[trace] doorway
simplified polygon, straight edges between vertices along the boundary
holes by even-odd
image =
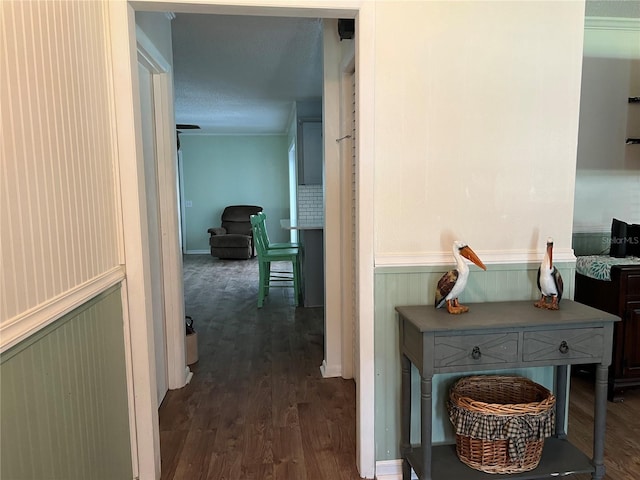
[[[352,3],[346,1],[342,7],[329,9],[302,6],[294,7],[276,7],[270,6],[238,7],[223,1],[205,5],[180,4],[180,8],[189,13],[217,13],[259,15],[270,14],[336,18],[349,16],[356,17],[359,30],[357,42],[359,49],[357,77],[360,110],[355,114],[359,119],[358,151],[359,155],[356,177],[358,181],[358,204],[373,205],[373,105],[373,62],[374,52],[371,47],[374,27],[373,7],[365,3],[354,9]],[[357,453],[359,470],[363,476],[372,477],[375,469],[374,420],[373,401],[374,397],[373,340],[373,209],[358,212],[358,218],[356,270],[358,274],[357,297],[359,324],[357,332],[358,353],[367,360],[356,362],[358,370],[357,398],[358,412]],[[110,5],[114,59],[131,57],[132,28],[135,11],[127,4],[116,3]],[[135,126],[137,122],[131,111],[131,102],[135,102],[136,88],[131,92],[131,79],[133,75],[130,71],[128,76],[114,77],[116,93],[115,101],[119,125],[129,132],[138,130]],[[138,434],[140,473],[152,472],[157,464],[155,427],[151,421],[137,422],[135,428]],[[124,133],[118,139],[121,149],[120,162],[137,161],[135,139]],[[134,363],[131,367],[134,373],[134,387],[139,388],[147,383],[150,369],[143,363]],[[143,299],[134,295],[140,286],[130,285],[133,294],[128,299],[132,310],[146,311]],[[134,349],[149,341],[144,328],[131,332]],[[135,408],[136,416],[145,417],[145,398],[140,398]],[[176,263],[169,265],[165,261],[165,276],[177,278]],[[169,352],[170,385],[171,381],[171,371],[179,355]],[[135,194],[139,186],[133,182],[122,187],[130,190],[128,195]],[[150,3],[148,7],[162,10],[162,2]],[[173,187],[175,192],[175,166],[166,166],[168,171],[173,171]],[[165,290],[168,303],[181,296],[175,296]],[[144,2],[137,2],[136,7],[144,6]],[[173,219],[177,223],[178,216],[176,212]],[[123,31],[130,34],[122,36]],[[175,204],[175,197],[170,200]],[[180,367],[184,369],[184,361]]]

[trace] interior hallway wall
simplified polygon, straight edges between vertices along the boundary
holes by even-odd
[[[556,253],[570,255],[581,74],[584,8],[583,2],[383,1],[376,2],[376,107],[375,184],[376,264],[393,264],[397,256],[407,256],[420,263],[433,252],[450,252],[452,240],[463,238],[477,251],[512,252],[527,261],[527,255],[543,249],[546,236],[554,236]]]
[[[380,1],[376,2],[375,49],[375,275],[376,461],[394,461],[399,458],[399,359],[395,305],[432,303],[438,277],[454,265],[451,249],[453,240],[466,240],[487,264],[488,272],[473,272],[462,302],[536,299],[535,275],[548,236],[555,237],[555,258],[565,277],[567,297],[571,299],[575,261],[571,247],[582,53],[584,4],[580,2],[414,2]],[[450,440],[446,416],[440,403],[435,408],[433,440],[439,442]],[[518,372],[548,385],[553,377],[552,369],[542,368]],[[436,376],[433,389],[441,400],[452,376]],[[414,439],[419,422],[414,418]],[[420,379],[414,370],[413,384]]]

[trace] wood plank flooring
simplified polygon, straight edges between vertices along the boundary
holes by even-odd
[[[323,358],[323,309],[293,308],[290,289],[273,289],[262,309],[257,309],[257,266],[254,261],[221,261],[207,255],[189,255],[184,262],[186,314],[192,316],[199,339],[199,362],[191,367],[195,374],[191,383],[181,390],[169,391],[159,410],[163,480],[355,480],[360,478],[355,465],[355,386],[351,380],[321,378],[319,367]],[[606,480],[640,480],[640,389],[626,391],[624,403],[607,403],[608,411],[605,450]],[[571,382],[568,438],[587,454],[591,455],[593,410],[593,387],[590,379],[573,376]],[[571,480],[588,480],[590,475],[573,475]]]
[[[322,379],[319,368],[323,358],[323,310],[319,308],[294,308],[290,289],[272,289],[263,309],[257,309],[257,265],[254,260],[243,261],[219,260],[207,255],[186,256],[184,266],[186,314],[192,316],[199,342],[199,361],[191,367],[195,377],[185,388],[168,392],[159,410],[162,460],[162,480],[271,480],[354,480],[360,478],[356,468],[355,445],[355,386],[353,381],[336,378]]]
[[[605,447],[605,460],[606,474],[603,480],[640,480],[640,389],[630,389],[625,392],[623,402],[607,402],[607,417]],[[571,379],[568,434],[569,440],[589,456],[592,454],[593,430],[593,380],[583,376],[574,375]],[[573,475],[570,480],[590,480],[590,475]]]

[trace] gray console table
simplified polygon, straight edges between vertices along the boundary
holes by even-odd
[[[420,480],[478,480],[492,478],[540,479],[561,477],[575,473],[592,473],[592,479],[601,480],[604,476],[604,439],[606,412],[608,367],[611,362],[613,326],[618,317],[570,300],[563,300],[559,311],[534,308],[533,301],[501,302],[470,304],[470,312],[458,316],[450,315],[443,309],[436,309],[432,306],[399,306],[400,348],[402,366],[401,395],[401,439],[400,450],[403,460],[403,480],[410,480],[412,467]],[[488,474],[472,469],[461,462],[455,453],[455,445],[432,446],[432,378],[434,374],[506,369],[538,366],[555,366],[556,422],[555,434],[545,442],[540,464],[534,470],[515,474]],[[566,439],[565,425],[568,364],[597,364],[595,389],[593,458],[589,459]],[[410,368],[412,363],[417,367],[421,378],[421,444],[413,447],[410,442],[411,390]]]

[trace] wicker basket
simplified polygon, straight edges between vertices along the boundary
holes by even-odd
[[[555,398],[550,391],[525,377],[511,376],[483,375],[462,378],[456,382],[450,390],[448,406],[450,418],[456,431],[456,449],[459,459],[471,468],[485,472],[506,474],[528,471],[536,468],[540,460],[545,438],[553,434]]]

